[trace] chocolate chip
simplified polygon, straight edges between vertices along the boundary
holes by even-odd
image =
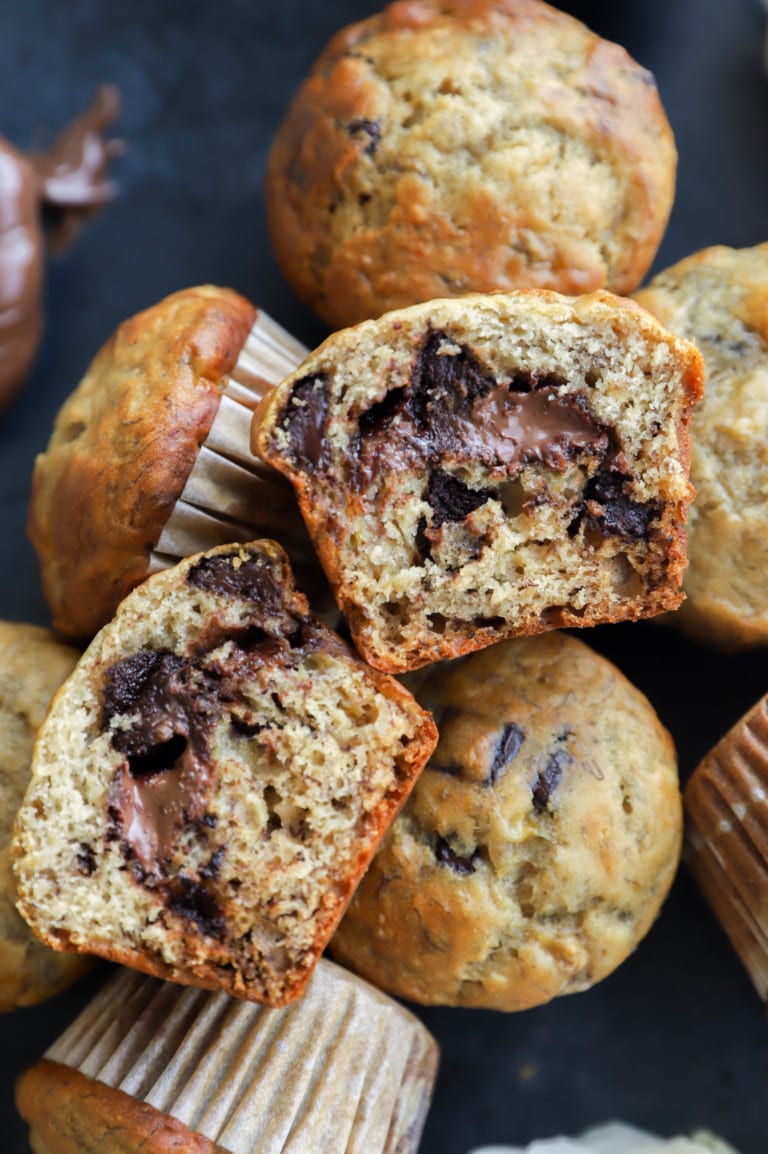
[[[211,857],[209,861],[200,871],[200,876],[204,878],[215,879],[219,877],[221,870],[222,863],[226,853],[226,847],[222,846],[217,849]]]
[[[463,875],[468,875],[474,873],[476,869],[475,861],[479,855],[477,849],[468,857],[462,857],[453,850],[446,839],[438,837],[435,847],[434,856],[439,863],[449,866],[453,871]]]
[[[247,738],[251,738],[255,736],[265,728],[264,724],[256,724],[247,722],[245,719],[234,713],[230,715],[230,721],[233,731],[239,735]]]
[[[395,417],[403,410],[407,397],[406,386],[389,390],[382,400],[371,405],[359,418],[359,431],[362,438],[376,436],[385,431]]]
[[[494,497],[494,489],[472,489],[458,478],[448,472],[436,471],[431,474],[425,495],[425,499],[433,511],[431,526],[435,530],[447,522],[458,522],[463,520],[471,513],[485,504]]]
[[[431,531],[437,531],[443,524],[463,521],[469,514],[482,506],[496,494],[492,489],[472,489],[458,478],[446,472],[435,471],[430,476],[424,498],[433,510],[432,523],[428,526],[425,518],[421,519],[417,528],[416,546],[422,561],[431,555]]]
[[[128,759],[130,775],[135,778],[152,776],[173,769],[187,747],[187,739],[179,734],[175,734],[167,741],[141,748],[138,752],[130,753]]]
[[[651,522],[659,515],[657,502],[636,502],[625,495],[624,486],[632,478],[624,474],[602,470],[592,477],[585,487],[583,497],[585,503],[592,502],[601,507],[600,513],[588,508],[585,514],[593,525],[606,536],[618,536],[638,539],[647,536]]]
[[[356,136],[361,133],[365,134],[369,137],[369,141],[364,150],[366,155],[371,156],[375,154],[381,138],[381,126],[379,122],[365,118],[360,118],[348,123],[347,130],[350,136]]]
[[[516,723],[507,723],[503,728],[500,740],[497,746],[487,779],[487,784],[492,787],[496,784],[501,773],[509,763],[518,753],[525,736],[524,732]]]
[[[497,384],[495,379],[466,345],[455,346],[459,351],[440,351],[455,347],[448,334],[439,330],[430,330],[413,364],[409,402],[411,412],[422,427],[430,426],[438,438],[442,427],[450,422],[451,413],[470,407],[472,401],[488,393]]]
[[[248,554],[244,561],[239,555],[219,554],[212,556],[204,557],[188,571],[186,579],[188,584],[203,591],[228,597],[250,599],[266,612],[273,612],[282,607],[282,595],[268,560]],[[264,631],[255,627],[249,627],[238,636],[233,635],[243,648],[267,637]]]
[[[220,939],[224,937],[226,930],[226,922],[221,909],[213,894],[204,886],[190,877],[180,875],[169,883],[167,890],[167,904],[170,911],[183,919],[194,922],[198,930],[205,935]]]
[[[122,659],[109,668],[106,673],[102,712],[102,726],[106,729],[114,716],[130,714],[151,678],[162,667],[168,669],[172,666],[177,668],[182,662],[167,650],[143,650],[136,654]]]
[[[77,865],[80,873],[86,876],[90,876],[96,871],[96,857],[95,852],[92,846],[86,843],[80,843],[80,849],[76,856]]]
[[[533,806],[537,811],[542,812],[546,811],[552,795],[559,785],[564,771],[573,761],[573,757],[565,750],[560,750],[550,756],[544,768],[538,775],[532,791]]]
[[[323,436],[329,406],[328,383],[324,374],[304,378],[295,384],[282,418],[281,427],[288,435],[292,454],[298,466],[311,470],[323,465],[327,446]]]

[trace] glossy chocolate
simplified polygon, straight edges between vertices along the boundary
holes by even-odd
[[[119,102],[116,90],[105,86],[99,90],[92,106],[56,139],[48,152],[25,156],[0,139],[0,411],[12,400],[30,371],[42,330],[42,297],[45,241],[57,249],[72,240],[90,215],[115,195],[115,187],[104,178],[109,161],[119,151],[117,143],[103,139],[103,132],[118,114]]]
[[[565,382],[554,373],[543,374],[516,372],[509,380],[497,380],[467,345],[455,345],[444,332],[430,332],[415,360],[410,387],[397,388],[359,417],[356,482],[365,487],[376,472],[439,465],[443,468],[479,463],[500,479],[513,478],[526,463],[539,462],[562,472],[568,461],[584,450],[603,457],[609,448],[609,434],[590,414],[583,396],[560,392]]]

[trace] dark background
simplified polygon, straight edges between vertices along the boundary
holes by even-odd
[[[289,98],[312,60],[338,26],[377,10],[363,0],[138,0],[1,0],[0,5],[0,132],[20,147],[35,144],[87,104],[98,81],[116,82],[125,97],[120,131],[129,149],[116,167],[122,195],[67,254],[48,266],[46,339],[27,390],[0,423],[0,616],[48,624],[34,555],[24,533],[32,457],[46,444],[55,412],[80,378],[94,353],[121,320],[177,289],[205,281],[229,284],[252,299],[311,346],[326,334],[321,324],[293,299],[271,256],[265,226],[262,181],[267,148]],[[442,1045],[442,1066],[422,1154],[463,1154],[475,1144],[524,1141],[619,1116],[668,1135],[706,1124],[748,1154],[768,1151],[768,1022],[740,964],[684,872],[651,935],[618,972],[593,990],[517,1016],[458,1010],[419,1011]],[[768,82],[763,73],[763,16],[757,0],[609,0],[561,5],[627,49],[656,75],[680,150],[678,199],[655,269],[713,243],[745,246],[768,240]],[[764,653],[726,658],[684,641],[667,629],[645,624],[594,629],[585,639],[607,653],[649,696],[677,741],[684,778],[712,743],[768,688]],[[27,1153],[24,1127],[14,1114],[11,1089],[16,1075],[35,1060],[91,994],[88,982],[56,1000],[0,1019],[0,1147],[11,1154]]]

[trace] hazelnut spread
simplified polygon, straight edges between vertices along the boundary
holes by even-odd
[[[42,329],[43,255],[47,239],[50,246],[57,249],[72,240],[86,219],[100,206],[115,197],[115,187],[104,179],[108,162],[117,153],[117,143],[104,139],[103,132],[117,116],[119,105],[116,89],[106,86],[100,89],[91,107],[73,122],[44,153],[24,155],[0,138],[0,409],[11,400],[30,370]]]
[[[501,479],[515,475],[523,465],[536,460],[561,471],[569,460],[584,448],[603,457],[609,448],[610,434],[593,419],[580,395],[558,394],[565,382],[554,374],[516,373],[509,381],[497,381],[467,346],[455,346],[444,332],[430,332],[415,362],[410,385],[393,390],[359,417],[356,481],[365,486],[376,472],[428,465],[482,464]],[[297,382],[284,422],[296,462],[311,467],[322,466],[322,438],[328,403],[321,375]]]

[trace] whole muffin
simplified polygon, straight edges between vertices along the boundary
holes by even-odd
[[[327,46],[296,95],[273,143],[267,171],[267,204],[271,238],[279,262],[294,291],[334,327],[348,325],[396,307],[469,291],[539,287],[580,294],[604,287],[625,295],[639,285],[663,235],[673,199],[676,161],[675,144],[652,77],[620,47],[599,38],[578,21],[536,0],[399,0],[379,14],[341,30]]]
[[[704,358],[706,377],[705,395],[695,411],[691,427],[691,479],[698,494],[689,514],[689,564],[683,584],[688,598],[670,621],[701,640],[732,649],[768,643],[768,345],[768,243],[742,250],[718,246],[696,253],[658,275],[636,298],[670,330],[696,343]]]
[[[48,631],[33,625],[0,622],[0,1012],[34,1004],[62,990],[89,968],[90,962],[86,959],[58,954],[38,941],[16,910],[16,888],[10,865],[9,853],[15,815],[21,804],[30,779],[30,768],[35,736],[44,719],[52,697],[73,669],[78,658],[76,651],[59,643]]]
[[[321,959],[303,998],[279,1013],[225,996],[179,987],[121,969],[17,1084],[15,1102],[30,1127],[30,1147],[39,1154],[354,1154],[415,1154],[429,1105],[438,1059],[437,1045],[423,1025],[405,1009],[344,970]]]
[[[436,751],[358,889],[332,943],[333,956],[385,990],[420,1003],[521,1010],[590,986],[619,966],[649,929],[671,884],[681,849],[681,805],[673,744],[647,700],[609,662],[572,637],[560,633],[505,643],[424,673],[415,695],[435,716],[440,737]]]
[[[82,381],[60,409],[48,446],[35,462],[28,531],[40,559],[43,585],[56,629],[67,638],[88,640],[112,617],[121,599],[151,573],[203,549],[262,536],[275,537],[291,550],[296,565],[312,553],[289,487],[249,453],[249,434],[252,411],[259,399],[300,362],[306,350],[264,313],[230,289],[207,285],[179,291],[122,323],[94,359]],[[309,559],[308,584],[313,581],[314,558]]]

